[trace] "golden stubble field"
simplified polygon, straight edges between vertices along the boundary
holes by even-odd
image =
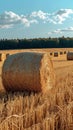
[[[49,91],[49,92],[44,95],[41,94],[43,93],[36,94],[38,93],[19,93],[21,92],[15,93],[3,93],[4,90],[3,87],[1,79],[2,66],[4,61],[1,61],[0,64],[0,130],[73,130],[73,61],[67,61],[67,52],[69,51],[73,51],[73,49],[68,49],[64,48],[66,49],[41,49],[35,50],[37,49],[27,50],[21,50],[1,51],[0,53],[5,54],[9,53],[10,55],[19,52],[23,52],[28,51],[26,52],[32,51],[39,52],[39,53],[43,52],[49,53],[51,58],[53,62],[54,69],[56,77],[56,86]],[[54,52],[58,52],[58,56],[54,56]],[[60,54],[60,52],[64,52],[63,53],[63,54]],[[66,54],[64,54],[64,53],[66,50]],[[51,52],[52,54],[52,55],[50,54]]]

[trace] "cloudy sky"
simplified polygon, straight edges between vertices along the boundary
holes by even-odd
[[[5,38],[11,39],[12,38],[37,38],[42,37],[59,37],[63,36],[68,37],[73,37],[73,0],[37,0],[4,0],[0,1],[0,39]]]

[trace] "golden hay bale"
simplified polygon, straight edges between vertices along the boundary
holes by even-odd
[[[66,54],[66,51],[64,51],[64,54]]]
[[[68,52],[67,55],[67,60],[73,60],[73,52]]]
[[[0,53],[0,61],[4,61],[6,59],[6,55],[2,53]]]
[[[60,52],[60,55],[64,54],[62,53],[64,52]]]
[[[9,55],[9,54],[8,52],[6,55],[6,59]]]
[[[54,57],[58,57],[58,52],[54,52]]]
[[[9,91],[23,91],[23,90],[39,92],[41,91],[45,92],[47,90],[52,88],[55,84],[55,75],[53,69],[53,65],[51,59],[49,58],[49,54],[39,53],[26,52],[22,53],[19,53],[8,56],[8,57],[5,61],[3,65],[2,72],[2,78],[3,84],[6,90]]]
[[[2,61],[2,53],[0,53],[0,61]]]
[[[51,51],[50,53],[51,57],[53,54]]]

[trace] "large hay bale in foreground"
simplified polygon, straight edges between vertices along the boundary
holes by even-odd
[[[53,65],[51,59],[49,58],[49,54],[45,54],[41,53],[42,54],[37,53],[26,52],[22,53],[19,53],[8,56],[8,57],[5,61],[3,65],[2,72],[2,78],[3,84],[6,90],[9,91],[25,91],[23,90],[32,91],[38,92],[42,91],[45,92],[47,90],[52,88],[53,86],[54,88],[55,82],[55,77],[53,69]]]
[[[67,55],[67,60],[73,60],[73,52],[68,52]]]

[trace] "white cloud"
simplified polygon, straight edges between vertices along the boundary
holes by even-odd
[[[65,32],[73,32],[73,27],[70,27],[68,28],[63,29],[60,31]]]
[[[59,15],[63,17],[68,17],[70,15],[68,14],[73,14],[73,10],[71,9],[61,9],[55,13],[58,15]]]
[[[60,9],[60,10],[54,13],[53,14],[53,18],[57,23],[62,24],[64,20],[65,21],[68,17],[69,18],[72,13],[73,15],[73,10],[71,9]]]
[[[15,12],[9,11],[10,12],[5,11],[4,13],[0,15],[0,28],[10,28],[15,25],[18,24],[23,24],[27,27],[31,26],[30,25],[30,24],[37,23],[37,20],[34,19],[30,20],[32,19],[27,19],[27,17],[23,15],[19,15],[14,13]]]
[[[65,32],[73,32],[73,27],[68,27],[70,28],[58,29],[47,33],[51,35],[52,34],[61,34]]]
[[[0,25],[0,28],[5,29],[3,28],[9,29],[7,28],[12,28],[13,26],[13,24],[9,25]]]
[[[51,33],[57,33],[55,34],[61,33],[63,32],[59,29],[56,30],[55,30]]]
[[[30,23],[36,23],[37,24],[39,22],[35,19],[31,20],[30,19]]]
[[[61,9],[57,11],[52,13],[47,13],[40,10],[38,11],[32,12],[30,16],[31,17],[37,18],[41,20],[45,23],[47,22],[55,24],[61,24],[67,19],[71,17],[69,16],[73,14],[73,10],[71,9]]]
[[[30,16],[31,17],[35,17],[36,18],[37,17],[41,19],[42,20],[46,20],[47,19],[49,14],[44,12],[40,10],[39,11],[35,12],[37,11],[32,12]]]
[[[73,20],[72,18],[73,12],[73,10],[71,9],[61,9],[57,11],[52,13],[48,13],[40,10],[39,11],[35,11],[28,15],[24,15],[24,14],[19,15],[11,11],[7,12],[9,11],[6,11],[2,14],[0,14],[0,28],[9,28],[13,27],[13,26],[18,24],[22,24],[27,27],[28,27],[32,24],[36,24],[40,22],[44,23],[44,24],[48,23],[57,24],[64,24],[62,23],[68,19]]]
[[[61,34],[62,33],[61,29],[56,29],[58,30],[55,30],[47,33],[50,34],[55,34],[53,33],[57,34]]]

